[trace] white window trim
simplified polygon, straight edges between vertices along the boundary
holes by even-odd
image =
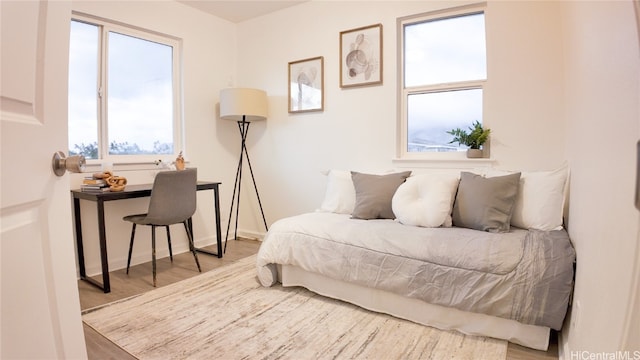
[[[457,90],[480,89],[484,92],[487,86],[488,80],[467,81],[452,83],[446,83],[424,86],[404,87],[404,25],[425,21],[450,18],[481,13],[485,13],[485,20],[487,16],[487,8],[485,2],[457,7],[403,17],[397,19],[398,66],[397,81],[398,91],[397,106],[398,110],[397,119],[396,158],[392,160],[397,165],[427,163],[426,167],[448,167],[447,163],[456,167],[473,167],[479,165],[483,166],[487,163],[491,163],[495,161],[489,158],[477,159],[468,159],[465,152],[408,152],[407,135],[408,131],[407,102],[409,95],[447,90],[453,91]],[[483,102],[486,97],[483,93]]]
[[[99,90],[98,110],[99,118],[98,135],[99,159],[87,159],[87,167],[94,168],[105,162],[113,164],[114,168],[129,169],[140,169],[153,168],[158,160],[172,162],[181,151],[186,156],[184,149],[184,126],[182,106],[182,83],[181,79],[182,69],[181,61],[182,47],[182,40],[177,37],[131,25],[105,19],[100,17],[73,11],[70,19],[99,26],[103,28],[99,45],[101,57],[99,61],[98,82]],[[106,102],[103,97],[107,90],[107,65],[108,53],[106,49],[109,31],[120,33],[170,46],[173,48],[172,54],[173,106],[173,134],[174,154],[138,155],[109,155],[109,146],[107,128],[107,121],[102,121],[107,118],[107,109]]]

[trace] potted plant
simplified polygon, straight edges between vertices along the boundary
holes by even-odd
[[[469,131],[458,128],[448,131],[447,133],[454,136],[453,140],[449,142],[454,143],[456,142],[460,145],[468,146],[467,155],[468,158],[479,158],[483,156],[483,150],[481,149],[484,143],[488,140],[490,133],[490,129],[484,129],[481,123],[477,120],[469,127]]]

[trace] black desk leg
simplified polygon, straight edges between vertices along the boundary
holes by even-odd
[[[214,202],[215,212],[216,230],[217,246],[218,258],[222,258],[223,254],[221,232],[220,208],[219,190],[217,184],[214,193]]]
[[[100,250],[102,267],[103,285],[103,289],[104,293],[110,293],[110,284],[108,262],[107,250],[106,237],[105,222],[104,209],[104,202],[101,198],[97,201],[98,209],[98,222],[99,232]]]
[[[86,268],[84,256],[83,238],[82,231],[80,205],[80,198],[74,198],[74,215],[76,235],[76,240],[78,255],[79,268],[80,278],[85,281],[103,290],[104,293],[110,293],[110,287],[106,248],[106,234],[104,226],[104,203],[100,199],[98,202],[98,218],[100,242],[100,248],[102,264],[103,278],[103,284],[86,275]]]
[[[217,253],[204,249],[196,248],[194,249],[198,252],[217,256],[218,258],[222,258],[223,254],[221,236],[220,216],[219,195],[219,189],[217,185],[214,189],[214,200],[215,218],[216,226],[217,248]],[[188,225],[193,237],[192,222],[191,217],[188,221]]]
[[[82,231],[80,207],[80,199],[74,197],[73,201],[74,207],[75,233],[76,231],[76,243],[78,255],[79,271],[81,280],[86,278],[86,269],[85,265],[83,244]]]

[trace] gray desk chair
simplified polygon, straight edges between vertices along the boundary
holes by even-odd
[[[136,229],[136,225],[146,225],[151,226],[152,234],[152,252],[153,284],[156,288],[156,254],[155,245],[156,241],[155,232],[156,227],[161,226],[166,228],[170,257],[173,262],[169,225],[182,223],[186,230],[190,248],[192,252],[199,271],[201,270],[195,249],[192,235],[187,222],[195,212],[196,206],[197,169],[193,168],[180,171],[162,171],[157,174],[154,181],[147,213],[126,216],[122,219],[133,223],[127,264],[127,275],[129,270]]]

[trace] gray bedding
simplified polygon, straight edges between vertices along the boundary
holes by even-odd
[[[574,252],[566,231],[531,231],[514,228],[508,233],[491,233],[461,228],[424,228],[404,225],[392,220],[355,220],[348,215],[329,213],[309,213],[280,220],[272,225],[259,250],[257,261],[258,277],[263,286],[271,286],[277,282],[276,264],[292,265],[335,279],[392,292],[404,296],[421,299],[429,303],[515,320],[522,323],[560,329],[564,319],[572,287]]]

